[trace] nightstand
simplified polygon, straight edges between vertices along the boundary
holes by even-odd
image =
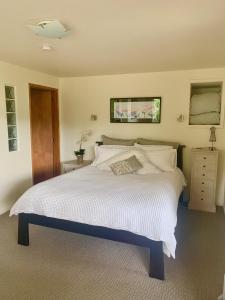
[[[66,161],[61,163],[61,171],[62,175],[64,173],[72,172],[70,171],[76,170],[82,168],[91,164],[93,162],[90,160],[84,160],[82,161],[84,162],[80,163],[79,164],[77,160],[69,160],[71,161]]]
[[[191,176],[190,199],[189,208],[203,211],[212,212],[216,212],[216,194],[217,174],[218,156],[219,152],[215,148],[212,152],[209,148],[196,148],[191,150],[191,163],[192,161]]]

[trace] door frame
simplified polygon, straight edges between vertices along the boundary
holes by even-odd
[[[30,118],[31,146],[32,168],[32,180],[34,180],[33,159],[33,155],[32,134],[32,126],[31,105],[31,91],[32,89],[39,90],[46,90],[51,92],[52,117],[52,122],[53,144],[53,176],[61,175],[60,174],[60,142],[59,121],[59,106],[58,93],[58,89],[56,88],[29,83],[29,104]]]

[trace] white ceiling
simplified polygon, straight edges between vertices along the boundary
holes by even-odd
[[[75,76],[146,72],[213,67],[225,67],[225,0],[65,0],[61,1],[55,0],[0,0],[0,60],[6,61],[30,68],[59,76]],[[59,20],[71,29],[71,34],[61,40],[49,40],[34,35],[25,25],[44,18]],[[49,42],[55,49],[51,52],[45,52],[40,49],[44,42]]]

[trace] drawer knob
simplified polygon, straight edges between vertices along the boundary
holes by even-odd
[[[202,197],[201,200],[204,200]]]
[[[206,157],[203,158],[206,159]]]
[[[204,182],[201,183],[204,184]]]
[[[205,174],[201,174],[204,176],[205,176]]]
[[[204,168],[207,166],[203,165],[203,169]]]
[[[201,192],[204,192],[204,190],[201,190]]]

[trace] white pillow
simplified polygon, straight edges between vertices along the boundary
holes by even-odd
[[[175,149],[165,149],[167,150],[151,151],[146,151],[145,149],[145,153],[150,162],[161,170],[167,172],[169,172],[175,170],[177,166],[177,150]]]
[[[125,149],[117,148],[106,148],[103,146],[95,146],[95,158],[91,165],[94,166],[96,166],[101,163],[120,153],[126,151]]]
[[[134,146],[137,148],[144,150],[150,150],[148,151],[153,150],[153,151],[160,150],[173,149],[173,147],[168,145],[143,145],[135,143]]]
[[[137,171],[136,170],[136,174],[142,175],[146,174],[161,173],[162,171],[157,167],[150,163],[144,153],[141,149],[136,149],[132,150],[127,150],[123,152],[119,153],[97,165],[96,165],[100,170],[104,170],[111,171],[110,165],[113,163],[123,160],[127,159],[131,156],[135,155],[139,162],[142,164],[143,168],[142,168]]]

